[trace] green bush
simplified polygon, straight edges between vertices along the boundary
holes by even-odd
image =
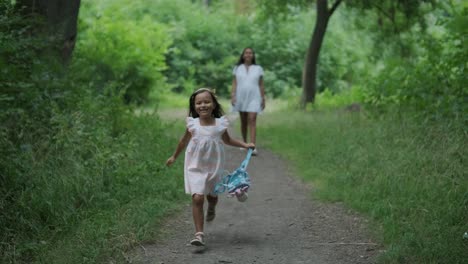
[[[1,171],[1,192],[0,214],[2,262],[28,262],[40,259],[45,263],[55,262],[57,254],[66,257],[66,263],[92,263],[103,257],[126,249],[137,240],[146,239],[153,231],[152,227],[167,210],[174,207],[176,201],[183,197],[181,178],[169,177],[164,165],[166,154],[171,151],[175,142],[170,139],[157,118],[153,116],[136,117],[122,105],[120,96],[101,95],[93,91],[94,86],[87,87],[84,83],[62,80],[39,87],[42,92],[35,96],[28,106],[2,112],[0,117],[2,122],[0,145],[3,154],[0,159]],[[53,98],[46,96],[64,88],[68,88],[61,97]],[[48,255],[56,247],[69,253],[65,255],[60,253]],[[115,244],[112,240],[117,238],[124,241]],[[57,247],[65,238],[69,242]],[[15,123],[4,122],[14,119]],[[124,214],[116,218],[115,214]]]
[[[102,7],[92,2],[84,2],[80,14],[80,32],[75,53],[77,57],[87,59],[90,64],[89,70],[91,76],[96,73],[95,81],[102,85],[110,81],[120,82],[120,89],[124,90],[124,98],[127,103],[134,102],[139,104],[147,102],[151,89],[163,89],[165,81],[162,73],[166,68],[165,55],[172,41],[167,32],[167,27],[152,20],[150,16],[144,15],[137,17],[128,16],[127,10],[123,3]]]
[[[187,6],[187,4],[180,6],[178,11],[180,15],[169,23],[175,24],[172,32],[174,39],[174,43],[166,59],[171,70],[166,72],[169,82],[174,85],[174,90],[179,92],[190,93],[196,88],[201,86],[216,89],[217,94],[225,96],[229,94],[233,68],[242,49],[243,38],[247,36],[238,34],[238,30],[244,30],[248,36],[250,30],[244,17],[235,15],[231,9],[220,7],[211,12],[197,5]],[[162,11],[158,16],[164,16],[165,8]]]
[[[468,23],[466,16],[467,9],[465,8],[458,12],[453,9],[448,17],[433,18],[437,23],[433,23],[428,34],[424,35],[417,40],[411,40],[419,45],[419,56],[406,59],[402,58],[389,59],[385,61],[385,66],[376,77],[370,82],[366,92],[366,102],[373,106],[375,110],[384,111],[388,109],[395,109],[400,112],[415,114],[424,118],[437,119],[446,118],[465,119],[468,112],[466,101],[468,94],[466,87],[467,80],[466,70],[466,62],[468,58],[468,50],[463,40],[467,34],[466,30]]]
[[[87,49],[79,48],[67,70],[41,51],[53,45],[42,36],[29,34],[28,26],[35,23],[15,13],[11,7],[2,2],[0,6],[5,12],[0,18],[0,49],[2,68],[0,98],[0,234],[0,263],[96,263],[115,255],[119,256],[136,242],[154,235],[156,223],[185,196],[180,189],[182,178],[172,176],[163,163],[176,142],[155,115],[135,115],[133,110],[122,103],[122,96],[127,90],[122,88],[121,80],[105,76],[106,72],[96,71],[96,61],[103,61],[113,66],[105,51],[94,53],[100,47],[89,45]],[[132,52],[122,55],[129,61],[143,59]],[[141,31],[132,37],[141,36]],[[115,59],[123,64],[127,61]],[[94,55],[84,54],[88,51]]]
[[[291,90],[301,86],[302,70],[313,27],[315,14],[312,9],[297,10],[287,18],[267,19],[256,16],[256,10],[245,14],[237,14],[233,3],[224,0],[205,9],[200,3],[181,0],[173,1],[161,0],[148,2],[140,1],[118,0],[88,4],[95,7],[92,15],[86,15],[85,31],[94,24],[98,25],[110,23],[107,14],[117,14],[116,27],[123,27],[119,25],[128,21],[140,21],[145,17],[150,17],[152,22],[163,24],[168,38],[172,40],[165,57],[168,68],[163,72],[173,91],[186,94],[201,86],[215,88],[220,96],[228,96],[231,85],[232,69],[244,47],[252,47],[257,53],[257,62],[265,68],[265,86],[267,94],[273,97],[278,97],[287,93]],[[329,89],[335,93],[362,82],[373,67],[366,66],[371,49],[371,41],[366,31],[353,26],[349,21],[358,20],[358,16],[347,9],[340,10],[330,22],[329,31],[326,36],[322,53],[318,75],[318,91]],[[105,62],[103,72],[113,72]],[[116,35],[121,32],[111,32]]]
[[[340,108],[348,106],[355,103],[360,103],[364,101],[364,93],[362,87],[354,86],[356,87],[349,88],[339,93],[333,93],[328,89],[316,95],[314,106],[317,109],[323,110],[328,109],[328,110]]]
[[[309,20],[312,15],[310,11],[287,18],[286,20],[274,19],[270,19],[262,23],[262,21],[257,21],[252,34],[252,45],[256,52],[258,63],[262,65],[265,71],[265,87],[267,94],[273,97],[277,97],[296,87],[300,87],[302,78],[302,70],[305,60],[306,51],[313,28]]]

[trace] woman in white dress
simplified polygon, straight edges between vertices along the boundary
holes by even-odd
[[[231,95],[231,102],[234,110],[239,112],[241,123],[241,132],[244,142],[247,142],[247,132],[250,131],[250,142],[256,144],[256,124],[257,114],[265,108],[265,95],[263,77],[263,70],[261,66],[256,64],[255,54],[253,48],[245,48],[242,53],[237,64],[233,70],[233,77]],[[257,155],[258,151],[256,147],[252,154]]]

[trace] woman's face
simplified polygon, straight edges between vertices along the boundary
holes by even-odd
[[[244,62],[248,63],[252,63],[253,57],[254,56],[253,51],[252,49],[246,49],[243,54],[243,56]]]

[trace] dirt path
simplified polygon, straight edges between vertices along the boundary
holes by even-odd
[[[188,244],[194,232],[190,208],[188,204],[180,215],[175,215],[164,225],[165,239],[159,239],[151,244],[141,245],[128,260],[132,263],[155,263],[159,264],[202,263],[266,263],[271,264],[328,263],[332,264],[345,263],[374,263],[381,247],[374,243],[366,229],[367,221],[338,204],[326,204],[313,199],[310,190],[296,178],[290,175],[287,164],[276,155],[262,148],[260,154],[252,158],[247,171],[252,179],[252,187],[249,193],[249,199],[243,204],[234,199],[221,195],[216,218],[213,222],[205,224],[206,248],[196,248]],[[226,147],[227,169],[231,171],[240,165],[246,152],[233,147]]]

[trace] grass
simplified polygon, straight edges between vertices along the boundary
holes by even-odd
[[[98,263],[110,261],[124,263],[127,250],[144,241],[152,240],[157,236],[159,222],[167,215],[178,209],[186,198],[183,189],[182,162],[177,163],[169,169],[164,164],[169,154],[174,150],[177,140],[173,135],[179,128],[173,125],[165,124],[155,115],[141,113],[135,116],[117,102],[113,103],[109,100],[99,100],[80,98],[81,102],[74,108],[52,112],[52,125],[35,122],[30,134],[52,128],[53,132],[43,132],[23,148],[9,148],[8,160],[2,159],[2,184],[0,191],[4,195],[0,202],[1,239],[0,262],[5,263]],[[6,138],[1,137],[2,146],[11,146]],[[29,133],[25,132],[24,137],[28,139]]]
[[[186,96],[167,95],[159,104],[141,109],[134,115],[106,101],[101,104],[85,100],[69,112],[53,112],[54,138],[39,138],[18,150],[13,148],[3,171],[12,174],[6,180],[2,192],[8,195],[2,200],[0,212],[2,227],[1,261],[7,263],[82,263],[125,262],[127,251],[142,242],[154,239],[159,233],[159,223],[168,214],[178,209],[187,197],[183,192],[182,159],[169,168],[164,167],[164,162],[173,150],[179,137],[183,132],[183,119],[188,108]],[[468,241],[462,239],[463,232],[468,231],[468,185],[464,160],[467,155],[466,131],[454,125],[448,127],[444,124],[420,124],[409,119],[393,119],[371,120],[361,115],[341,112],[295,112],[287,109],[288,101],[267,100],[267,109],[259,118],[258,135],[260,146],[264,145],[281,154],[295,166],[298,174],[315,185],[315,195],[327,201],[342,201],[351,207],[366,214],[382,227],[382,240],[388,250],[381,258],[381,263],[461,263],[468,258]],[[33,123],[36,131],[47,130],[46,124]],[[225,110],[229,112],[229,100],[219,99]]]
[[[321,112],[302,112],[278,111],[261,117],[258,135],[261,143],[282,155],[295,165],[298,174],[314,184],[316,196],[328,201],[342,201],[350,207],[366,214],[382,227],[383,242],[387,249],[380,259],[380,263],[463,263],[468,257],[468,241],[461,238],[468,229],[468,183],[466,163],[467,149],[466,131],[456,125],[446,126],[449,122],[442,124],[421,124],[414,120],[385,118],[381,120],[369,119],[360,114],[335,111]]]

